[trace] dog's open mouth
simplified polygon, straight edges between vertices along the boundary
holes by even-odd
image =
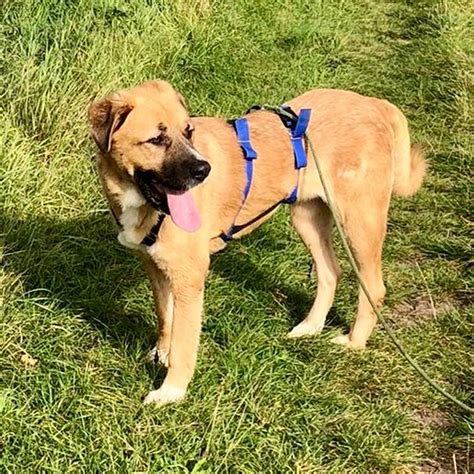
[[[161,212],[169,213],[174,223],[182,229],[188,232],[195,232],[201,227],[201,220],[199,212],[196,206],[192,195],[190,189],[179,190],[171,189],[161,183],[155,173],[146,171],[134,173],[137,184],[146,200],[154,207]]]

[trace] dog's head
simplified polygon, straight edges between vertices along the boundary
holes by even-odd
[[[188,190],[205,180],[210,171],[210,164],[203,159],[193,146],[193,125],[181,96],[166,81],[151,81],[137,87],[114,93],[92,104],[88,113],[92,135],[104,159],[111,161],[123,176],[136,184],[147,201],[159,210],[170,210],[172,217],[179,221],[185,218],[186,213],[196,212]]]

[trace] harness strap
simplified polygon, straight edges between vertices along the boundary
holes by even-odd
[[[117,216],[112,207],[113,206],[109,206],[110,211],[118,227],[121,228],[122,226]]]
[[[269,208],[264,211],[249,221],[243,224],[239,225],[234,225],[231,227],[232,235],[241,231],[257,222],[264,217],[273,211],[284,202],[283,200],[274,204]],[[228,239],[228,234],[222,233],[218,236],[225,242],[232,240],[232,236]]]
[[[293,120],[285,115],[278,114],[283,123],[289,130],[291,136],[291,140],[295,161],[295,168],[298,174],[296,184],[290,195],[285,200],[281,201],[286,204],[292,204],[297,201],[300,169],[307,167],[307,157],[304,145],[304,138],[311,116],[311,109],[301,109],[299,116],[287,105],[283,105],[281,108],[293,116]]]
[[[278,115],[282,121],[285,127],[289,130],[295,161],[295,168],[298,173],[297,183],[288,197],[279,201],[249,221],[244,224],[236,225],[235,222],[246,202],[250,191],[253,179],[253,160],[257,159],[257,154],[251,144],[249,127],[247,119],[242,118],[230,121],[236,132],[238,140],[246,161],[246,184],[243,191],[243,198],[242,203],[232,225],[227,232],[223,232],[218,236],[225,242],[232,240],[234,234],[257,222],[264,217],[273,211],[281,204],[292,204],[297,200],[300,169],[307,166],[307,159],[304,147],[304,136],[309,123],[311,113],[311,109],[301,109],[298,116],[287,104],[280,107],[268,109],[260,106],[254,106],[248,111],[265,109],[270,110]],[[157,221],[141,242],[142,245],[150,246],[155,243],[162,224],[166,215],[160,214]],[[118,225],[121,226],[117,217],[112,209],[112,213]]]
[[[286,204],[293,204],[295,201],[296,203],[298,192],[298,184],[296,184],[289,196],[281,201],[281,203]],[[298,179],[299,177],[299,171],[298,173]]]
[[[257,157],[257,153],[253,148],[250,141],[250,133],[247,119],[243,118],[233,120],[232,124],[236,132],[239,144],[244,154],[244,157],[246,161],[246,184],[243,193],[243,198],[242,203],[232,225],[227,232],[222,232],[219,237],[225,242],[232,240],[233,236],[238,230],[235,230],[241,226],[236,226],[235,222],[246,202],[250,191],[253,178],[253,162]]]
[[[307,166],[307,157],[305,152],[303,139],[307,129],[311,115],[311,109],[301,109],[297,120],[295,126],[290,129],[292,137],[291,138],[295,159],[295,168],[298,170]]]

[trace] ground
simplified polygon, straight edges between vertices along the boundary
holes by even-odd
[[[394,199],[384,253],[385,280],[388,290],[385,313],[407,351],[445,388],[472,405],[472,336],[473,332],[472,277],[472,203],[469,192],[473,145],[469,122],[473,43],[471,6],[468,0],[358,0],[236,1],[12,0],[2,5],[0,28],[0,178],[2,250],[0,344],[0,470],[4,472],[391,472],[468,472],[473,469],[470,420],[458,408],[432,391],[404,361],[381,328],[374,333],[366,352],[352,352],[331,344],[329,340],[346,329],[354,317],[357,287],[339,246],[339,255],[345,271],[327,327],[321,336],[305,340],[287,340],[285,334],[310,308],[316,282],[308,277],[309,257],[291,229],[286,209],[245,240],[235,243],[214,259],[207,288],[204,326],[198,368],[184,403],[159,409],[142,405],[141,397],[160,382],[164,372],[146,363],[143,356],[153,343],[155,323],[151,293],[137,258],[119,245],[95,171],[85,112],[90,101],[112,90],[157,77],[171,81],[186,97],[191,113],[236,117],[255,103],[278,104],[312,87],[345,88],[391,100],[407,114],[414,139],[426,146],[431,168],[422,190],[411,200]]]

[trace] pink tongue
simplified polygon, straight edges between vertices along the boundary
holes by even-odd
[[[168,205],[173,222],[182,229],[188,232],[195,232],[201,227],[201,219],[198,211],[195,206],[193,198],[189,191],[182,194],[174,194],[166,193]]]

